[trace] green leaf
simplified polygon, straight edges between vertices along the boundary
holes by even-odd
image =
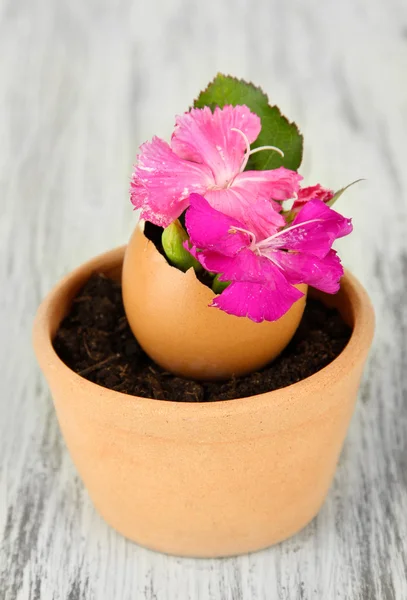
[[[330,207],[334,206],[333,205],[348,188],[362,181],[364,181],[364,179],[358,179],[337,191],[331,199],[326,204]]]
[[[219,73],[208,85],[206,89],[202,91],[194,103],[194,108],[202,108],[208,105],[212,111],[218,106],[222,108],[226,105],[231,105],[235,106],[244,104],[257,114],[268,105],[268,97],[260,88],[255,86],[251,83],[246,82],[230,76],[226,76]]]
[[[258,138],[252,145],[252,149],[262,146],[271,145],[278,147],[284,152],[284,157],[272,150],[263,150],[251,155],[247,168],[256,170],[273,169],[283,166],[292,170],[297,170],[301,164],[303,147],[303,138],[295,123],[290,123],[287,118],[282,115],[278,107],[269,105],[268,96],[259,88],[250,83],[228,76],[218,74],[215,78],[193,103],[195,108],[211,107],[212,112],[218,105],[221,109],[226,105],[246,105],[261,118],[262,129]]]
[[[165,254],[172,265],[185,272],[191,267],[198,271],[202,268],[200,264],[183,246],[184,242],[189,239],[188,235],[178,220],[176,220],[167,227],[164,230],[162,234],[162,243]]]
[[[219,274],[217,274],[214,279],[212,285],[212,290],[213,290],[215,294],[220,294],[229,286],[231,282],[227,281],[226,282],[222,281],[219,281]]]
[[[295,123],[291,123],[282,115],[278,107],[274,107],[268,106],[260,116],[262,121],[262,129],[257,139],[252,145],[252,149],[260,146],[271,145],[275,146],[284,152],[284,157],[272,150],[263,150],[251,156],[248,163],[248,169],[259,170],[274,169],[282,166],[297,172],[302,160],[303,148],[303,138],[298,129]]]

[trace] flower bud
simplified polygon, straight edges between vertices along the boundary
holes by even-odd
[[[177,219],[164,229],[162,236],[162,243],[164,251],[170,263],[179,269],[185,272],[192,267],[196,271],[202,270],[202,268],[198,261],[184,248],[183,243],[189,239],[187,232],[183,228],[178,219]]]

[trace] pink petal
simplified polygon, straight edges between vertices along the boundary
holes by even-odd
[[[292,210],[297,212],[303,205],[309,201],[314,199],[318,199],[325,203],[332,199],[335,193],[331,190],[323,187],[319,184],[315,184],[317,185],[307,187],[299,190],[297,199],[292,206]]]
[[[242,135],[232,129],[238,129],[243,132],[251,144],[258,136],[261,129],[260,118],[245,106],[226,106],[222,109],[216,107],[213,114],[208,106],[201,109],[193,109],[181,116],[177,117],[175,130],[172,137],[171,146],[174,152],[181,158],[210,167],[217,186],[223,187],[229,184],[239,171],[243,161],[246,148],[245,142]]]
[[[270,236],[285,224],[285,220],[274,207],[274,204],[279,209],[279,205],[268,200],[258,198],[256,194],[252,195],[246,190],[234,185],[228,189],[216,190],[210,190],[205,193],[205,197],[213,208],[223,213],[244,223],[243,227],[253,232],[257,239],[263,239]]]
[[[214,208],[245,223],[247,228],[253,232],[258,240],[268,237],[277,231],[277,229],[285,225],[285,220],[279,213],[282,206],[273,200],[282,200],[292,197],[299,187],[299,181],[303,178],[297,173],[282,167],[278,169],[266,171],[247,171],[236,176],[231,186],[225,189],[210,189],[205,193],[205,197]]]
[[[257,171],[245,171],[237,176],[234,180],[232,186],[245,190],[252,196],[269,200],[283,201],[293,197],[299,190],[299,182],[304,178],[296,172],[282,167],[271,170]]]
[[[244,225],[235,219],[221,213],[211,207],[207,200],[198,194],[191,194],[189,201],[190,205],[186,213],[185,223],[192,245],[201,250],[214,250],[227,256],[233,256],[243,248],[249,245],[250,241],[250,235],[238,231],[231,233],[232,228],[245,228]],[[200,260],[199,252],[197,258]]]
[[[133,172],[130,191],[131,201],[136,208],[141,209],[141,217],[157,225],[165,227],[181,215],[189,203],[188,197],[193,191],[204,192],[207,187],[213,184],[213,178],[210,169],[205,166],[183,160],[174,153],[166,142],[155,136],[152,141],[144,144],[140,147],[141,152]]]
[[[219,281],[241,281],[262,283],[267,280],[267,269],[268,265],[274,268],[271,262],[267,259],[260,257],[248,249],[243,249],[233,257],[224,255],[214,251],[207,250],[193,254],[207,271],[220,274]],[[262,264],[266,260],[267,265]]]
[[[269,321],[275,321],[284,315],[298,299],[304,295],[301,292],[289,284],[283,275],[276,269],[275,283],[273,287],[259,283],[243,282],[237,282],[230,285],[218,296],[213,301],[211,305],[221,309],[230,314],[243,317],[247,317],[256,322]]]
[[[306,254],[293,252],[275,251],[273,255],[274,262],[281,268],[288,281],[292,284],[306,283],[311,286],[327,293],[334,294],[339,290],[340,284],[340,280],[343,275],[344,271],[339,258],[334,250],[330,250],[326,256],[322,259],[315,256]]]
[[[335,240],[349,234],[353,228],[350,220],[344,217],[324,204],[321,200],[311,200],[300,210],[290,227],[276,234],[273,238],[269,240],[267,245],[269,249],[279,249],[296,250],[322,258],[326,256]]]

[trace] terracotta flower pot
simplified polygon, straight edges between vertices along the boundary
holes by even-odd
[[[122,247],[91,260],[63,279],[46,298],[39,309],[34,326],[34,344],[37,357],[51,389],[61,429],[74,462],[96,507],[109,524],[125,536],[145,546],[171,554],[202,557],[234,555],[263,548],[289,537],[305,526],[318,512],[328,491],[353,410],[362,371],[372,339],[374,326],[373,310],[365,291],[354,277],[347,273],[343,279],[340,292],[334,297],[318,294],[324,302],[338,307],[345,320],[354,327],[351,339],[338,358],[312,377],[280,390],[248,398],[210,403],[178,403],[139,398],[106,389],[84,379],[73,372],[57,357],[52,345],[52,339],[74,296],[93,271],[99,271],[119,278],[124,254]]]
[[[281,319],[274,322],[256,323],[247,318],[235,317],[209,305],[215,296],[211,289],[199,282],[192,268],[185,273],[170,265],[143,233],[143,221],[135,229],[127,247],[124,260],[122,281],[124,306],[131,329],[145,351],[155,362],[168,371],[187,378],[198,379],[227,379],[252,372],[264,366],[281,353],[294,335],[304,311],[307,288],[306,284],[297,286],[304,294]]]

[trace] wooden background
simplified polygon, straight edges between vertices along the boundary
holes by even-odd
[[[0,362],[1,366],[0,429],[0,598],[6,600],[117,600],[206,599],[210,600],[275,599],[405,600],[407,596],[407,200],[407,5],[405,0],[285,0],[216,0],[197,3],[191,0],[0,0]],[[139,144],[154,134],[169,136],[175,118],[219,69],[261,83],[276,104],[300,124],[307,142],[302,172],[309,184],[319,181],[336,188],[362,176],[368,179],[342,197],[340,211],[354,218],[355,233],[339,246],[345,262],[368,288],[377,311],[377,332],[356,411],[329,498],[317,519],[302,534],[265,552],[224,560],[193,560],[168,557],[139,548],[110,530],[95,512],[71,462],[59,432],[50,396],[33,356],[30,341],[31,320],[42,297],[61,276],[89,257],[126,241],[136,222],[127,194],[131,166]]]

